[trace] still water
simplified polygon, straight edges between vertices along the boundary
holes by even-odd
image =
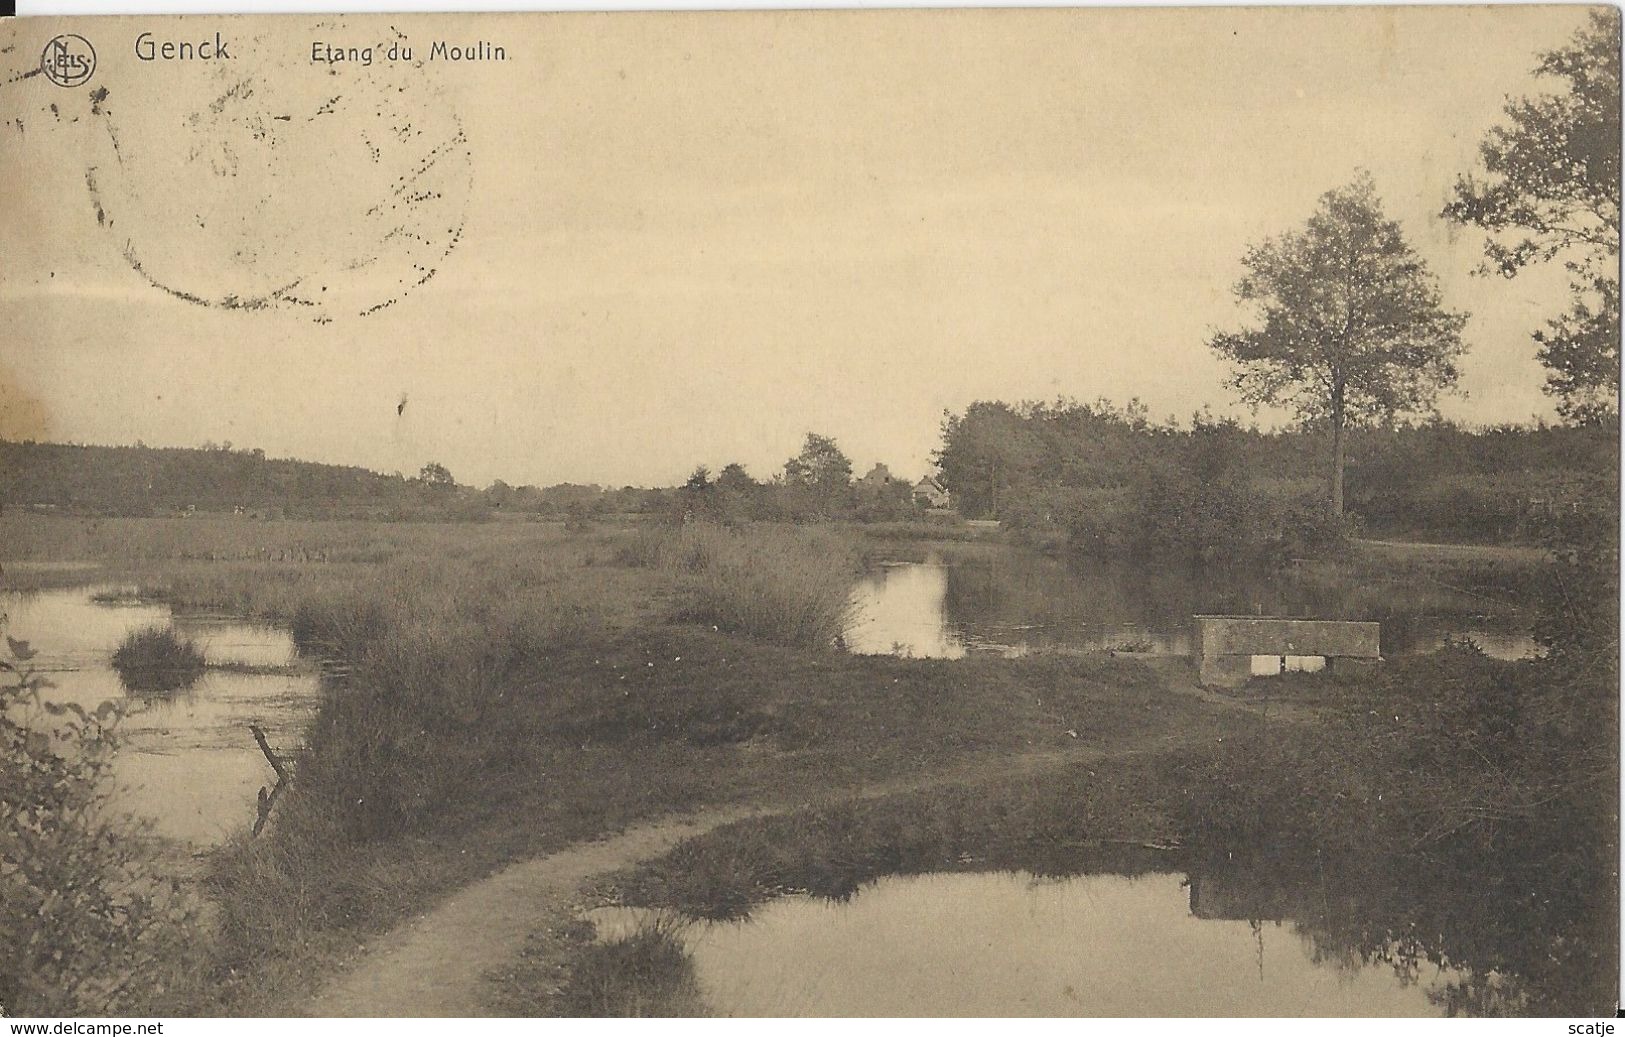
[[[762,904],[745,922],[692,923],[681,930],[707,1005],[720,1014],[742,1016],[1299,1016],[1443,1016],[1443,990],[1460,974],[1430,965],[1404,979],[1392,967],[1321,952],[1288,921],[1253,921],[1213,890],[1178,873],[1083,876],[1051,880],[1017,872],[939,874],[881,879],[844,903],[801,895]],[[627,934],[649,916],[643,909],[609,908],[590,913],[602,940]]]
[[[43,693],[45,701],[77,704],[89,711],[110,700],[128,708],[117,729],[120,746],[111,766],[114,807],[151,820],[156,834],[201,848],[216,844],[232,833],[245,830],[254,822],[257,790],[276,779],[248,730],[250,722],[261,725],[273,747],[293,747],[315,706],[319,682],[312,668],[301,665],[290,637],[281,630],[220,616],[172,614],[169,607],[124,600],[108,605],[92,600],[93,594],[118,588],[78,588],[27,593],[0,592],[0,611],[7,617],[6,634],[30,642],[38,654],[30,663],[57,686]],[[250,673],[211,669],[187,689],[168,694],[140,696],[128,693],[111,665],[111,655],[128,631],[164,625],[198,644],[211,664],[227,663],[262,670]]]
[[[1195,614],[1253,614],[1382,622],[1383,653],[1390,656],[1436,650],[1448,637],[1469,637],[1491,656],[1510,660],[1537,655],[1537,644],[1518,614],[1486,607],[1484,600],[1441,586],[1312,582],[1283,574],[1192,575],[1103,566],[1069,565],[1029,552],[1001,547],[878,564],[855,584],[851,594],[852,616],[842,638],[853,652],[953,659],[980,652],[1015,657],[1038,651],[1133,651],[1186,656],[1191,652],[1190,617]],[[1319,660],[1289,659],[1289,668],[1315,668]]]

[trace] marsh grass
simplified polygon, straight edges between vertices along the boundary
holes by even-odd
[[[771,643],[810,648],[827,648],[835,645],[851,618],[851,586],[861,566],[862,554],[850,539],[834,532],[795,526],[760,524],[737,529],[706,523],[692,523],[675,530],[647,531],[628,541],[620,556],[624,563],[665,570],[684,580],[677,617]]]
[[[111,662],[122,683],[129,691],[139,694],[165,694],[185,689],[196,683],[208,667],[204,652],[194,642],[182,637],[166,626],[148,626],[128,633],[113,654]]]
[[[558,1014],[569,1017],[691,1017],[707,1015],[692,960],[684,946],[683,931],[688,924],[669,913],[652,912],[643,917],[630,933],[585,945],[572,962],[556,1005]]]

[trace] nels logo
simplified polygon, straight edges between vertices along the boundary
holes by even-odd
[[[90,43],[83,37],[76,34],[62,34],[51,39],[42,52],[40,64],[41,71],[56,85],[64,87],[76,87],[89,80],[96,66],[96,54]]]

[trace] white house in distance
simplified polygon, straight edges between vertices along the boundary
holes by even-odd
[[[926,507],[944,509],[951,507],[951,496],[939,480],[928,474],[920,479],[913,488],[913,497],[916,502]]]

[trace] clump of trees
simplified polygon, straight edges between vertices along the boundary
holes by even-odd
[[[1270,553],[1309,554],[1331,546],[1349,527],[1386,535],[1478,542],[1537,541],[1549,516],[1600,510],[1614,490],[1618,443],[1604,428],[1564,426],[1510,426],[1473,430],[1438,419],[1351,427],[1347,435],[1346,517],[1333,520],[1326,506],[1326,429],[1315,426],[1265,430],[1199,413],[1185,423],[1153,420],[1137,402],[1125,407],[1063,399],[1044,403],[979,402],[945,419],[937,460],[943,481],[966,516],[997,519],[1017,535],[1040,545],[1112,557],[1239,559]]]
[[[890,477],[885,465],[879,465],[866,478],[854,480],[852,462],[832,437],[809,431],[799,452],[787,459],[779,473],[767,481],[756,481],[740,463],[729,463],[713,478],[707,466],[698,466],[679,490],[670,514],[679,521],[698,519],[728,523],[755,521],[804,522],[839,519],[871,522],[904,520],[919,516],[923,510],[913,501],[909,483]]]

